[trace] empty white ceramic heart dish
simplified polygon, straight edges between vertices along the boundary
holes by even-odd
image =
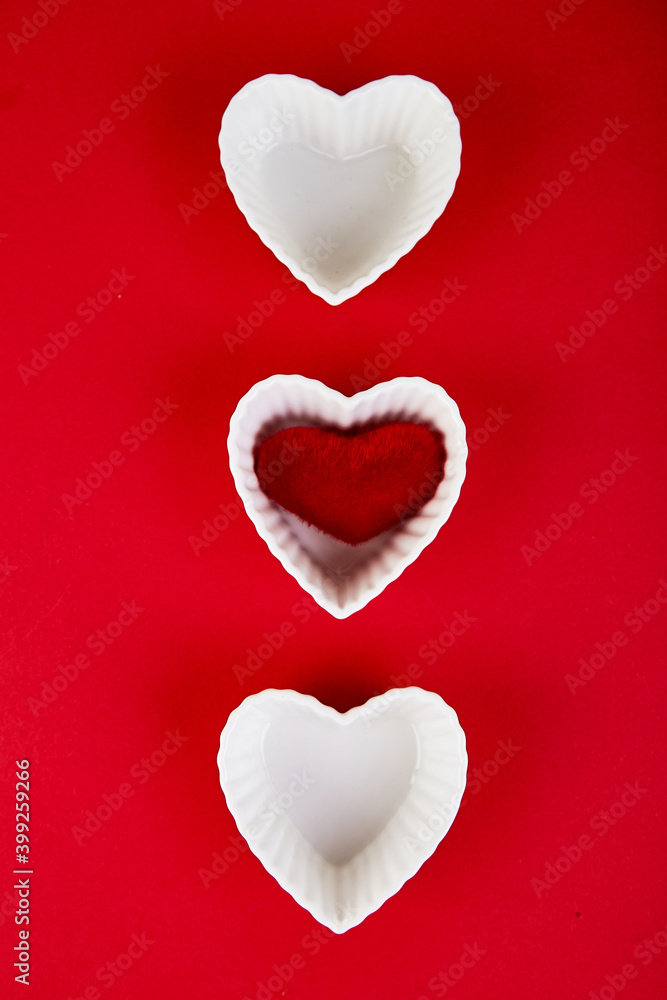
[[[232,712],[222,732],[218,760],[221,785],[236,825],[263,866],[293,898],[320,922],[339,934],[355,926],[396,893],[433,853],[452,825],[465,789],[467,764],[465,736],[454,711],[435,693],[414,687],[392,690],[342,714],[310,697],[291,690],[265,690],[248,698]]]
[[[410,75],[385,77],[342,96],[294,75],[269,74],[249,82],[232,98],[223,115],[219,140],[222,164],[230,190],[251,228],[273,252],[311,291],[334,306],[357,294],[390,268],[428,232],[451,198],[460,169],[461,144],[459,123],[449,100],[431,83]]]
[[[344,619],[362,608],[403,572],[435,537],[449,517],[458,498],[465,475],[467,451],[465,427],[456,404],[440,386],[419,377],[400,377],[347,397],[316,380],[297,375],[275,375],[254,385],[238,404],[230,422],[228,445],[231,473],[247,514],[275,557],[319,605],[335,617]],[[446,453],[443,478],[431,498],[415,515],[361,544],[350,544],[322,531],[272,501],[262,490],[255,471],[255,451],[263,439],[284,428],[298,426],[349,428],[392,421],[407,421],[427,425],[442,436]]]

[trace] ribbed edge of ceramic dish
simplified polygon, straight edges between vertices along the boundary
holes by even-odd
[[[427,233],[444,210],[453,193],[460,169],[461,151],[460,126],[450,101],[435,85],[414,75],[393,75],[369,83],[344,95],[339,95],[308,80],[289,74],[267,74],[248,83],[232,98],[223,115],[219,137],[221,161],[230,191],[249,225],[282,263],[315,294],[334,306],[355,295],[392,267]],[[339,291],[331,292],[285,250],[275,218],[265,199],[254,168],[238,161],[238,148],[250,134],[261,129],[277,103],[286,103],[295,119],[286,123],[280,134],[280,142],[302,142],[338,158],[354,156],[389,143],[400,145],[417,143],[426,139],[434,127],[427,101],[437,106],[447,133],[447,142],[419,166],[417,190],[403,228],[397,231],[392,245],[383,261]]]
[[[320,605],[337,618],[345,618],[362,608],[403,572],[435,537],[448,518],[459,496],[465,473],[467,451],[465,427],[456,404],[441,387],[420,377],[400,377],[347,397],[314,380],[298,375],[275,375],[256,384],[240,401],[231,419],[228,445],[231,473],[247,513],[272,553],[298,582]],[[384,544],[348,575],[329,570],[315,561],[303,547],[284,511],[263,493],[254,470],[254,449],[263,428],[279,422],[284,426],[294,425],[303,420],[346,428],[375,421],[402,420],[428,424],[442,433],[447,454],[443,479],[432,498],[413,516],[383,536]]]
[[[433,853],[452,825],[465,789],[467,765],[466,739],[455,712],[440,696],[417,687],[398,689],[399,697],[388,703],[387,694],[370,699],[366,704],[341,714],[311,697],[289,690],[267,689],[246,699],[230,716],[222,732],[218,760],[221,786],[229,809],[240,831],[264,867],[292,897],[318,920],[338,934],[354,927],[398,891]],[[409,793],[379,836],[348,863],[338,866],[328,863],[301,834],[286,812],[276,816],[274,823],[257,831],[259,816],[268,798],[275,794],[261,756],[262,737],[281,704],[309,705],[314,712],[345,726],[381,702],[379,710],[386,718],[395,715],[409,718],[418,740],[419,761]]]

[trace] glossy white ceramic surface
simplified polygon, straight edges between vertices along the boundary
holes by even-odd
[[[401,888],[435,850],[453,822],[465,788],[467,763],[465,736],[454,711],[437,694],[415,687],[391,690],[343,714],[306,695],[289,690],[265,690],[246,699],[230,716],[222,733],[218,760],[222,790],[239,830],[265,868],[294,899],[334,932],[341,933],[360,923]]]
[[[333,616],[343,619],[364,607],[403,572],[435,537],[449,517],[458,498],[465,475],[467,451],[465,427],[456,404],[441,387],[420,377],[400,377],[348,397],[318,382],[298,375],[276,375],[258,383],[241,399],[231,419],[228,446],[231,472],[247,513],[273,554],[308,593]],[[261,489],[254,468],[254,450],[261,438],[284,427],[299,425],[332,425],[345,429],[353,425],[402,419],[427,424],[442,433],[446,450],[445,475],[432,498],[413,516],[396,527],[360,545],[351,545],[327,534],[273,503]]]
[[[297,76],[270,74],[249,82],[233,97],[223,115],[219,140],[222,163],[231,192],[252,229],[297,278],[333,306],[357,294],[390,268],[428,232],[452,196],[460,168],[461,145],[459,124],[449,100],[433,84],[411,75],[386,77],[341,96]]]

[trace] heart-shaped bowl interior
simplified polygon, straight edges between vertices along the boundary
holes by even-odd
[[[342,715],[314,698],[289,690],[265,690],[246,699],[230,716],[222,733],[218,760],[222,790],[239,830],[266,869],[293,898],[334,931],[341,933],[356,925],[399,890],[434,851],[452,824],[465,789],[467,760],[464,735],[454,711],[437,694],[414,687],[392,690]]]
[[[467,449],[465,428],[457,406],[443,388],[420,377],[400,377],[347,397],[320,382],[297,375],[275,375],[258,383],[240,400],[230,422],[228,446],[232,476],[247,513],[262,538],[282,565],[321,606],[337,618],[345,618],[362,608],[403,572],[435,537],[452,512],[465,477]],[[300,425],[339,427],[343,430],[386,421],[408,421],[427,425],[442,435],[446,454],[444,476],[431,498],[415,515],[370,540],[354,545],[332,537],[271,501],[262,490],[255,471],[254,453],[262,438],[282,428]]]
[[[219,139],[222,163],[231,192],[252,229],[283,263],[316,294],[335,306],[356,294],[391,267],[426,234],[451,198],[460,168],[461,145],[459,124],[449,100],[431,83],[412,75],[384,77],[342,96],[293,75],[270,74],[249,82],[233,97],[223,115]]]

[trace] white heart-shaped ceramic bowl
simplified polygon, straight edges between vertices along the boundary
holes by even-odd
[[[232,712],[222,732],[218,760],[221,785],[236,825],[263,866],[293,898],[333,931],[341,933],[360,923],[400,889],[432,854],[452,824],[465,789],[467,764],[465,736],[454,711],[435,693],[414,687],[392,690],[342,714],[310,697],[291,690],[265,690],[248,698]]]
[[[460,169],[461,144],[459,124],[449,100],[431,83],[412,75],[384,77],[342,96],[293,75],[268,74],[248,83],[233,97],[223,115],[219,140],[222,164],[230,190],[250,226],[283,264],[314,293],[334,306],[357,294],[389,269],[427,233],[450,200]]]
[[[271,551],[294,578],[327,612],[340,619],[350,616],[376,597],[410,565],[433,539],[449,517],[458,498],[465,475],[467,451],[465,427],[456,404],[440,386],[419,377],[400,377],[347,397],[316,380],[297,375],[275,375],[254,385],[238,404],[230,422],[228,445],[231,471],[245,510]],[[412,517],[369,541],[356,545],[340,541],[281,508],[263,493],[254,469],[254,451],[263,438],[291,425],[330,426],[346,429],[355,426],[396,420],[426,424],[443,434],[446,456],[444,476],[432,498]]]

